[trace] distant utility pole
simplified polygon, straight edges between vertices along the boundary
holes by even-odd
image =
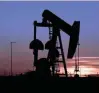
[[[11,77],[13,73],[12,70],[12,47],[13,43],[17,43],[15,42],[10,42],[11,46]]]

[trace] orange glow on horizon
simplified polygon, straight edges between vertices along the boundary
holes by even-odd
[[[79,69],[80,72],[78,73],[81,77],[82,76],[93,74],[97,74],[96,71],[97,73],[97,69],[95,68],[90,67],[86,66],[80,66]],[[69,74],[75,75],[74,74],[75,67],[73,66],[68,68],[67,67],[68,73]],[[62,67],[60,67],[60,73],[63,74],[64,72],[64,68]]]

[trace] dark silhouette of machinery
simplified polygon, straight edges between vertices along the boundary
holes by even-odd
[[[63,20],[58,17],[54,14],[48,10],[44,10],[44,12],[42,14],[42,21],[43,22],[39,23],[36,21],[34,21],[34,39],[30,44],[30,49],[33,49],[34,59],[34,66],[36,66],[36,71],[39,71],[39,69],[41,70],[39,74],[43,74],[44,69],[42,68],[46,68],[45,70],[47,69],[46,66],[51,69],[51,73],[53,74],[50,74],[54,76],[57,72],[55,69],[56,65],[58,65],[58,63],[63,63],[64,67],[64,69],[66,77],[68,76],[67,71],[67,69],[65,59],[63,48],[61,37],[60,31],[62,31],[69,35],[70,37],[69,45],[68,50],[67,58],[71,58],[73,57],[76,50],[77,44],[79,40],[79,33],[80,25],[80,21],[74,21],[73,25],[72,26],[67,23]],[[45,48],[42,42],[36,38],[36,27],[48,27],[49,29],[49,41],[45,44]],[[38,50],[44,50],[44,48],[49,50],[47,58],[41,59],[40,58],[38,63]],[[48,65],[45,66],[41,65],[40,66],[40,61],[42,64],[43,59],[44,61],[45,59],[48,64],[49,61],[50,65],[51,66],[47,66]],[[61,56],[62,60],[59,59]],[[48,73],[45,71],[47,75],[49,72]],[[61,50],[59,53],[59,49]],[[59,42],[56,41],[60,40],[59,41]],[[45,64],[45,61],[44,62]]]
[[[46,58],[42,58],[38,60],[36,66],[36,70],[38,78],[39,77],[44,77],[44,78],[52,76],[51,75],[50,67],[50,63]]]
[[[77,45],[78,45],[78,57],[76,59],[76,57],[77,56],[75,52],[75,69],[74,68],[75,77],[79,77],[78,71],[79,72],[80,72],[79,69],[79,44],[80,46],[79,41]]]

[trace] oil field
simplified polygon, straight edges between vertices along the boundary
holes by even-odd
[[[99,20],[97,16],[99,17],[99,13],[94,9],[99,9],[99,2],[67,2],[63,1],[59,2],[0,2],[0,10],[2,11],[0,17],[1,22],[0,23],[1,27],[0,28],[1,32],[0,39],[1,44],[0,51],[0,71],[0,77],[1,93],[14,92],[12,93],[25,92],[27,93],[36,91],[37,92],[57,92],[57,91],[70,93],[71,92],[85,93],[86,92],[98,93],[99,89],[98,90],[99,79],[98,68],[99,62],[98,58],[99,54],[98,32],[89,32],[92,31],[99,30],[99,26],[96,24],[99,24]],[[10,41],[10,48],[9,50],[8,45]],[[57,5],[61,5],[59,10]],[[66,8],[68,7],[67,11],[65,11],[64,7]],[[33,13],[32,13],[31,7],[33,7]],[[67,21],[64,19],[67,15]],[[39,31],[38,31],[40,27],[40,29],[44,29]],[[31,21],[32,17],[35,18]],[[72,25],[68,22],[71,21]],[[19,74],[15,73],[19,71]],[[85,6],[86,9],[84,9],[84,4]],[[93,11],[95,12],[93,15]],[[31,23],[33,23],[31,27]],[[43,40],[39,38],[43,38]],[[13,49],[13,45],[15,45],[14,47]],[[7,53],[10,52],[11,54]]]

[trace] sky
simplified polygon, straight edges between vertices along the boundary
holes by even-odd
[[[82,70],[81,70],[83,74],[94,73],[92,74],[99,72],[98,66],[99,64],[99,43],[98,39],[99,35],[99,11],[98,13],[99,7],[99,2],[93,1],[69,1],[48,1],[30,1],[32,2],[24,1],[25,2],[17,1],[12,1],[4,2],[0,1],[0,74],[9,74],[10,72],[10,54],[11,49],[10,42],[17,42],[13,44],[13,73],[16,74],[25,72],[33,69],[32,64],[33,66],[33,55],[32,50],[29,49],[29,44],[33,39],[34,34],[33,33],[33,23],[36,19],[39,22],[43,21],[42,20],[42,14],[45,9],[48,9],[59,17],[65,21],[69,24],[72,25],[74,21],[80,21],[80,34],[79,38],[80,44],[80,57],[84,59],[80,59],[80,65]],[[66,57],[67,55],[67,51],[69,40],[69,36],[63,32],[61,30],[62,41],[65,54],[66,62],[67,60],[68,70],[69,72],[73,73],[74,67],[74,61],[72,60],[68,61]],[[45,44],[48,40],[48,28],[37,28],[37,38],[41,40]],[[39,58],[45,57],[47,52],[41,51],[39,51]],[[87,69],[88,71],[85,70]]]

